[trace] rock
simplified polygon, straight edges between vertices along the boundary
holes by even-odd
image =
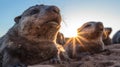
[[[31,66],[27,66],[30,67],[54,67],[56,66],[48,65],[35,65]]]
[[[73,60],[69,63],[65,64],[67,63],[63,64],[54,64],[46,65],[42,65],[28,66],[31,67],[120,67],[120,44],[112,44],[114,45],[110,45],[106,47],[105,45],[105,49],[108,49],[100,53],[89,55],[83,57],[79,60]]]

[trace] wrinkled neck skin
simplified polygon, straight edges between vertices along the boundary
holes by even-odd
[[[7,45],[8,45],[12,44],[11,39],[12,38],[17,38],[18,36],[17,32],[16,29],[17,31],[16,25],[16,23],[4,36],[0,38],[0,53],[4,53],[3,52]]]
[[[101,40],[103,33],[104,32],[91,32],[93,33],[88,33],[78,34],[78,36],[89,40],[99,40],[100,39]],[[82,32],[81,31],[81,33],[82,33]]]
[[[78,35],[83,38],[79,38],[80,40],[86,42],[86,43],[89,42],[102,42],[102,34],[100,35],[93,34],[93,36],[90,35],[92,34],[84,34],[82,35]]]
[[[53,28],[49,29],[51,27],[44,28],[44,26],[42,27],[41,28],[39,31],[39,32],[37,32],[38,30],[36,30],[36,33],[36,34],[31,33],[23,35],[25,34],[22,34],[21,36],[21,32],[19,32],[18,28],[19,30],[18,26],[19,27],[16,23],[10,31],[13,31],[8,33],[10,38],[15,39],[20,39],[27,40],[31,42],[38,42],[36,43],[43,41],[45,41],[54,42],[56,38],[58,31],[60,27],[59,27],[56,29]]]
[[[81,36],[82,38],[79,38],[80,41],[80,40],[82,45],[84,45],[84,47],[86,48],[86,50],[90,51],[90,52],[93,52],[97,50],[97,51],[101,51],[104,50],[104,44],[102,40],[102,34],[96,37],[89,37],[89,36],[87,36],[88,34],[85,35],[85,34],[84,35],[78,35]],[[97,36],[93,34],[94,36]],[[83,39],[84,38],[84,39]]]
[[[88,44],[92,43],[96,44],[94,43],[98,44],[101,44],[102,40],[102,37],[98,37],[90,39],[89,37],[85,36],[80,36],[83,37],[78,39],[84,44]]]

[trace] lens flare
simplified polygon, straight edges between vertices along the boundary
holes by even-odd
[[[80,32],[76,34],[78,35],[77,36],[69,38],[66,43],[65,46],[69,45],[67,44],[72,44],[73,53],[72,51],[73,57],[76,53],[76,48],[77,46],[75,45],[79,45],[85,50],[89,49],[85,47],[82,41],[87,42],[89,42],[87,39],[82,36],[79,36],[86,33],[87,32]]]

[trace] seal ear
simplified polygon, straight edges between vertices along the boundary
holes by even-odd
[[[20,18],[21,20],[21,15],[16,17],[15,16],[14,21],[17,23],[19,23]]]

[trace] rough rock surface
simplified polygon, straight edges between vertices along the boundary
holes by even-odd
[[[56,64],[44,65],[40,65],[28,66],[31,67],[120,67],[120,44],[112,44],[114,45],[106,46],[105,47],[106,50],[100,53],[96,54],[87,55],[83,57],[79,60],[74,61],[76,60],[74,60],[69,63],[63,64]]]

